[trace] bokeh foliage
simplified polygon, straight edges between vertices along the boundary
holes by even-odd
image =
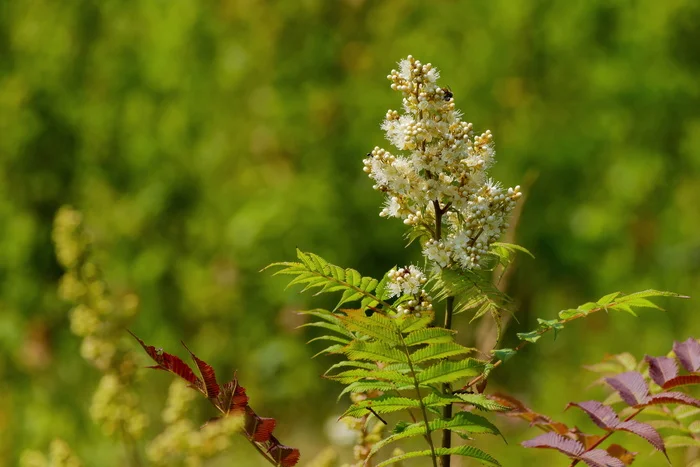
[[[448,1],[426,2],[207,0],[87,1],[7,0],[0,3],[0,387],[0,465],[14,465],[21,448],[43,448],[59,434],[91,465],[103,465],[118,452],[89,420],[86,403],[99,376],[79,358],[78,339],[69,332],[66,305],[57,299],[58,268],[50,240],[51,219],[59,206],[69,203],[85,212],[108,280],[116,291],[137,293],[142,302],[137,334],[171,348],[182,338],[223,373],[238,368],[257,407],[276,417],[298,445],[319,448],[327,443],[322,428],[327,415],[343,411],[333,402],[338,388],[317,378],[321,370],[292,311],[309,304],[258,270],[271,262],[293,258],[295,247],[316,252],[334,262],[375,275],[416,258],[415,247],[404,251],[401,224],[378,218],[380,198],[361,169],[364,153],[383,141],[378,126],[386,110],[399,105],[384,76],[407,53],[438,66],[469,121],[494,133],[499,162],[493,173],[507,185],[523,184],[528,195],[516,238],[538,258],[521,261],[509,287],[520,309],[509,333],[530,328],[536,317],[553,318],[558,311],[616,290],[632,291],[652,287],[694,295],[700,280],[700,6],[695,0],[654,1],[592,0],[585,2]],[[636,355],[664,353],[671,341],[700,335],[694,300],[669,303],[669,314],[599,317],[566,332],[555,342],[544,339],[515,365],[498,370],[491,385],[502,384],[541,412],[557,413],[575,395],[562,389],[592,381],[576,368],[623,349]],[[542,456],[510,443],[499,457],[505,465],[526,465]],[[150,378],[143,395],[159,401],[168,382]]]

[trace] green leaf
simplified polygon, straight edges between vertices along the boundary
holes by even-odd
[[[546,331],[552,328],[553,332],[555,341],[558,333],[558,332],[564,328],[564,325],[559,321],[555,319],[553,320],[546,320],[539,318],[537,320],[540,325],[540,331]]]
[[[403,374],[396,371],[378,370],[355,369],[343,372],[333,375],[326,375],[325,378],[336,381],[346,385],[361,380],[382,380],[396,383],[411,384],[413,383],[413,379],[409,376]]]
[[[519,339],[522,340],[532,343],[536,343],[542,336],[539,330],[535,330],[525,333],[518,333],[516,334]]]
[[[475,376],[481,374],[485,367],[485,363],[481,361],[471,358],[467,358],[460,361],[443,361],[434,365],[429,367],[417,375],[417,379],[421,385],[426,385],[440,383],[449,383],[463,378]]]
[[[436,327],[429,328],[425,328],[414,331],[404,337],[404,344],[408,346],[413,346],[423,344],[433,344],[450,342],[454,341],[454,337],[457,331]]]
[[[342,361],[331,366],[324,374],[326,375],[337,368],[348,367],[358,368],[370,370],[374,370],[378,369],[377,365],[372,363],[363,362],[357,361]]]
[[[511,410],[511,408],[498,403],[490,399],[486,396],[482,394],[456,394],[457,397],[463,402],[474,406],[481,410],[488,411],[506,412]]]
[[[688,436],[672,435],[664,438],[664,443],[667,448],[679,448],[696,447],[700,447],[700,440]]]
[[[434,320],[434,312],[422,312],[419,317],[417,314],[411,315],[405,315],[395,318],[399,325],[399,330],[403,333],[408,333],[425,328]]]
[[[604,306],[609,304],[614,301],[616,297],[620,296],[620,292],[613,292],[615,293],[608,294],[600,298],[596,303],[601,306]]]
[[[338,401],[344,395],[348,393],[356,393],[361,392],[361,393],[373,391],[380,391],[387,392],[397,390],[397,387],[393,383],[385,381],[358,381],[353,383],[352,383],[345,387],[338,397]]]
[[[503,361],[504,363],[517,353],[514,349],[508,348],[504,348],[506,349],[500,349],[492,350],[491,353],[499,360]]]
[[[329,263],[318,255],[297,250],[297,256],[300,262],[284,262],[274,263],[263,269],[280,268],[273,275],[292,275],[297,276],[289,282],[288,287],[297,284],[304,284],[302,292],[314,289],[316,294],[342,291],[343,293],[335,308],[338,309],[341,305],[358,300],[367,301],[376,305],[381,302],[381,298],[372,293],[381,283],[374,278],[361,276],[359,272],[352,269],[344,269]],[[384,295],[384,289],[379,292]],[[395,312],[393,308],[389,307]]]
[[[519,251],[528,255],[533,259],[535,259],[535,257],[529,250],[522,246],[517,244],[502,242],[495,242],[491,245],[511,250]]]
[[[378,413],[388,413],[408,409],[420,408],[420,401],[404,397],[399,397],[388,395],[384,395],[373,399],[367,399],[353,404],[345,411],[341,417],[349,416],[356,417],[362,416],[366,414],[369,408]]]
[[[370,343],[356,340],[349,344],[340,351],[349,357],[352,360],[364,360],[388,363],[394,363],[407,362],[406,354],[386,343],[382,342],[372,342]]]
[[[473,348],[468,348],[452,342],[451,343],[433,344],[417,350],[411,354],[411,360],[415,363],[420,363],[425,361],[446,358],[458,355],[468,354],[477,350]]]
[[[459,434],[501,434],[497,427],[485,418],[478,415],[466,412],[458,412],[455,416],[450,419],[436,419],[429,422],[431,432],[448,429]],[[418,436],[426,435],[425,422],[418,422],[411,424],[401,424],[396,427],[393,434],[374,444],[370,452],[370,457],[387,445],[402,439]]]
[[[495,467],[499,467],[500,463],[493,457],[481,450],[473,446],[466,445],[449,448],[436,448],[435,451],[436,455],[440,456],[445,455],[456,455],[473,458],[485,465]],[[429,450],[424,450],[422,451],[415,451],[402,454],[391,458],[377,465],[377,467],[384,467],[406,459],[418,457],[427,457],[432,456],[432,452]]]
[[[347,314],[339,316],[339,319],[346,328],[351,331],[357,332],[381,341],[397,345],[400,343],[400,338],[398,333],[397,326],[394,319],[384,317],[377,313],[375,313],[370,317],[365,316],[363,310],[341,310]]]

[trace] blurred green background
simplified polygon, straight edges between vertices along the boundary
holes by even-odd
[[[509,186],[531,179],[516,239],[537,257],[520,260],[508,286],[520,309],[505,338],[534,327],[535,317],[553,318],[558,311],[618,290],[629,292],[650,287],[696,295],[700,274],[700,4],[694,0],[590,0],[586,2],[447,1],[423,2],[400,1],[112,0],[91,1],[5,0],[0,3],[0,434],[0,466],[15,465],[22,448],[45,448],[54,436],[64,437],[88,465],[123,465],[123,453],[89,420],[89,398],[100,375],[79,357],[79,339],[70,333],[66,305],[57,299],[58,268],[49,235],[56,208],[68,202],[84,212],[95,238],[98,257],[114,290],[137,292],[143,306],[133,329],[148,342],[177,353],[180,338],[224,375],[236,369],[258,413],[277,418],[279,439],[302,449],[302,464],[329,443],[324,424],[345,407],[334,400],[341,386],[319,379],[330,358],[309,359],[319,348],[305,345],[311,333],[294,329],[299,322],[293,311],[329,303],[283,290],[284,280],[257,272],[269,262],[293,259],[296,246],[374,276],[418,258],[416,246],[404,249],[403,224],[378,218],[381,198],[361,169],[363,156],[376,145],[389,146],[378,127],[387,109],[401,106],[384,76],[408,53],[439,67],[467,120],[494,133],[499,161],[492,174]],[[638,357],[667,353],[673,340],[700,336],[695,300],[662,302],[668,313],[598,316],[573,324],[555,341],[544,339],[494,374],[488,390],[501,388],[522,397],[532,408],[593,430],[579,413],[561,411],[569,400],[587,400],[603,393],[587,387],[596,378],[579,368],[625,349]],[[519,447],[518,441],[539,433],[497,418],[510,441],[477,440],[507,466],[565,464],[565,458]],[[143,376],[143,396],[150,406],[154,434],[170,375],[150,373]],[[239,445],[222,465],[261,466],[251,447]],[[638,448],[640,467],[663,464],[647,445],[621,437],[617,440]]]

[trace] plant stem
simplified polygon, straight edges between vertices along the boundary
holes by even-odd
[[[435,212],[435,239],[439,241],[441,239],[442,227],[442,217],[449,207],[449,204],[442,208],[440,206],[439,200],[434,200],[433,204]],[[444,327],[447,329],[452,329],[452,320],[455,296],[448,296],[446,302]],[[449,449],[451,446],[451,430],[445,429],[442,434],[442,448]],[[442,417],[445,420],[452,418],[452,403],[443,406]],[[443,454],[441,457],[441,463],[442,467],[450,467],[451,462],[451,458],[450,454]],[[443,394],[452,394],[451,386],[448,382],[442,385]]]
[[[410,351],[404,341],[403,336],[397,329],[398,335],[401,340],[403,351],[406,356],[413,381],[417,397],[420,404],[420,407],[426,430],[425,437],[429,445],[431,452],[431,456],[433,467],[438,467],[437,460],[437,456],[434,445],[432,440],[427,411],[420,392],[420,388],[416,373],[411,360]]]
[[[455,297],[451,296],[446,299],[445,321],[444,325],[446,329],[451,329]],[[451,447],[451,430],[445,429],[442,434],[442,447],[448,449]],[[450,403],[443,407],[442,419],[447,420],[452,417],[452,404]],[[441,458],[441,463],[443,467],[449,467],[451,463],[451,456],[448,454],[444,454]],[[451,387],[449,383],[445,383],[443,386],[443,392],[447,395],[452,393]]]

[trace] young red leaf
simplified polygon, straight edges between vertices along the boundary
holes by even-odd
[[[601,428],[608,430],[614,429],[620,422],[618,416],[612,408],[597,401],[586,401],[578,403],[571,403],[567,405],[567,409],[571,406],[576,406],[583,410],[591,419],[595,424]]]
[[[157,349],[153,346],[146,345],[143,341],[130,331],[128,331],[139,343],[150,357],[158,364],[152,368],[160,369],[174,373],[190,383],[197,390],[204,393],[204,387],[202,382],[194,373],[191,368],[178,357],[165,352],[161,349]]]
[[[606,450],[611,456],[616,458],[622,461],[624,465],[631,465],[635,458],[637,453],[629,451],[623,447],[617,444],[610,444]]]
[[[548,448],[555,449],[572,458],[578,458],[585,450],[584,446],[579,442],[552,432],[548,432],[530,440],[522,442],[521,445],[527,448]]]
[[[653,381],[660,386],[662,386],[669,380],[675,378],[678,374],[678,368],[675,359],[667,357],[655,357],[645,356],[645,359],[649,365],[649,374]]]
[[[690,372],[694,372],[700,370],[700,344],[695,338],[690,338],[683,342],[674,342],[673,346],[673,350],[679,360],[685,369]]]
[[[591,467],[625,467],[625,464],[621,460],[610,455],[607,451],[600,449],[595,449],[584,453],[579,457],[584,463]]]
[[[693,385],[700,384],[700,375],[682,375],[669,380],[661,387],[664,389],[671,389],[677,387],[688,385]]]
[[[637,435],[643,438],[651,444],[656,449],[662,452],[668,458],[663,441],[663,440],[659,434],[651,425],[633,420],[629,420],[620,423],[616,428],[616,430],[623,430]]]
[[[204,384],[203,386],[205,390],[205,396],[211,399],[216,398],[220,392],[220,388],[217,382],[214,369],[207,363],[200,359],[182,342],[182,344],[194,360],[201,374]]]
[[[679,404],[692,406],[700,408],[700,400],[697,399],[685,393],[672,391],[673,392],[664,392],[653,395],[649,398],[647,404],[651,405],[658,404]]]
[[[235,376],[232,381],[226,383],[221,387],[221,391],[219,395],[218,401],[222,410],[226,413],[233,411],[239,411],[244,409],[248,403],[248,397],[245,388],[239,385]]]
[[[274,436],[270,436],[270,447],[268,451],[271,457],[282,467],[292,467],[296,465],[300,457],[300,453],[298,449],[289,447],[281,444]]]
[[[245,431],[251,439],[259,443],[266,442],[270,440],[272,432],[276,425],[276,420],[272,418],[263,418],[258,416],[250,407],[246,407]]]
[[[649,389],[643,377],[640,373],[633,371],[619,374],[615,377],[605,379],[606,382],[618,392],[620,396],[628,405],[633,406],[644,405],[648,399]]]

